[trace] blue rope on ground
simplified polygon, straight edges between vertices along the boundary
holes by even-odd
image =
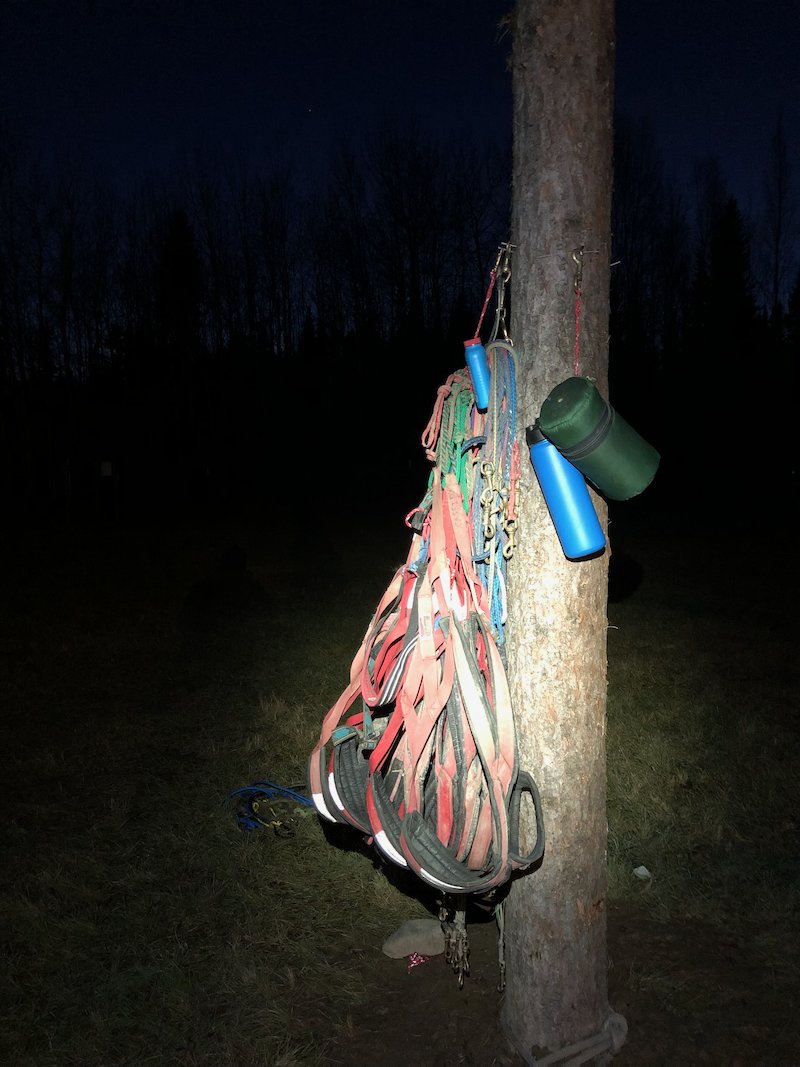
[[[298,804],[314,808],[313,801],[295,788],[285,787],[269,781],[257,781],[250,785],[241,787],[232,791],[228,795],[228,799],[241,798],[243,805],[237,812],[237,820],[240,828],[248,831],[257,829],[269,824],[258,816],[257,807],[262,800],[290,800]]]

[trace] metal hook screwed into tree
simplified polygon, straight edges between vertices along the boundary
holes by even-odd
[[[500,269],[496,311],[494,324],[490,339],[492,342],[498,339],[513,344],[507,332],[506,319],[505,288],[511,277],[511,259],[515,246],[509,242],[503,242],[498,248],[498,258],[495,269],[497,270],[502,256],[502,265]]]
[[[581,292],[583,269],[584,246],[582,245],[573,250],[572,257],[575,267],[573,283],[575,295],[577,295]]]

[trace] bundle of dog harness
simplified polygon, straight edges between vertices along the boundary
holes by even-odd
[[[413,533],[409,554],[379,603],[351,667],[349,684],[325,717],[318,742],[309,760],[309,786],[315,808],[323,818],[353,826],[371,839],[384,856],[447,894],[483,894],[505,883],[513,872],[539,861],[545,846],[539,790],[531,776],[519,769],[509,688],[498,644],[498,612],[491,610],[492,584],[505,559],[513,522],[508,520],[508,489],[500,484],[498,469],[508,474],[512,458],[507,440],[494,454],[485,428],[508,414],[508,397],[495,388],[487,417],[478,414],[465,372],[456,372],[442,388],[422,443],[435,466],[425,498],[406,520]],[[535,811],[536,841],[524,855],[520,847],[520,806],[527,794]],[[492,354],[495,382],[502,383],[501,360],[514,381],[510,344],[502,344]],[[475,531],[482,501],[473,499],[477,483],[484,505],[484,530]]]

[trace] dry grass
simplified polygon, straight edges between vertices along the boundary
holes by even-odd
[[[652,536],[638,549],[644,580],[631,597],[610,607],[608,748],[609,764],[610,881],[613,896],[640,902],[664,918],[700,918],[718,923],[751,923],[762,931],[773,930],[777,945],[800,922],[800,825],[796,813],[800,778],[793,754],[798,740],[796,627],[793,600],[797,572],[790,553],[781,567],[746,536],[719,547],[702,538]],[[642,863],[652,874],[651,881],[639,882],[631,871]]]
[[[316,819],[297,816],[293,838],[239,830],[228,792],[257,779],[299,783],[323,713],[338,693],[373,606],[404,550],[404,532],[359,549],[360,570],[353,571],[354,546],[314,546],[322,565],[311,570],[302,552],[277,552],[262,526],[232,530],[49,532],[5,545],[14,567],[0,612],[3,774],[7,809],[1,832],[5,861],[0,889],[5,965],[0,978],[0,1061],[20,1067],[113,1067],[164,1064],[211,1067],[313,1067],[326,1061],[326,1045],[363,993],[354,947],[377,945],[402,917],[422,913],[422,905],[387,878],[351,835],[325,832]],[[709,561],[700,545],[684,550],[644,540],[644,583],[611,611],[609,737],[610,881],[613,895],[653,909],[659,916],[753,923],[773,947],[797,934],[798,826],[796,812],[794,657],[789,589],[772,586],[748,556]],[[774,980],[782,994],[798,985],[790,954],[776,950]],[[213,562],[234,542],[248,552],[247,570],[220,571]],[[653,880],[640,884],[630,872],[643,863]],[[721,581],[708,582],[715,561]]]
[[[377,588],[338,606],[339,622],[332,635],[314,607],[329,594],[294,599],[286,572],[254,556],[249,573],[270,595],[256,612],[248,600],[239,619],[228,598],[225,619],[216,617],[215,540],[175,532],[158,537],[115,534],[89,544],[85,535],[16,546],[19,569],[4,612],[4,776],[9,810],[3,827],[5,863],[0,893],[4,935],[0,1061],[25,1067],[174,1064],[244,1067],[323,1063],[326,1041],[361,991],[349,935],[380,942],[400,911],[414,914],[420,906],[402,895],[362,853],[329,845],[316,818],[297,817],[291,839],[239,830],[229,790],[265,776],[286,783],[301,781],[323,704],[334,697]],[[209,614],[198,631],[185,618],[186,594],[200,585],[205,596],[191,609]],[[243,656],[254,629],[268,656]]]

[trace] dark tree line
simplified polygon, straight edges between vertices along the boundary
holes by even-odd
[[[800,221],[794,209],[799,191],[789,170],[782,123],[777,123],[768,158],[753,163],[754,174],[762,176],[762,205],[747,216],[727,188],[717,160],[711,158],[696,163],[692,188],[684,193],[671,184],[647,123],[618,118],[615,136],[615,181],[613,219],[616,265],[612,271],[610,385],[613,404],[653,440],[665,455],[659,483],[714,503],[737,488],[756,493],[754,505],[762,504],[774,490],[796,492],[797,444],[792,429],[800,349]]]
[[[11,506],[32,511],[91,505],[102,494],[127,509],[202,506],[270,495],[276,474],[306,463],[379,473],[381,454],[397,464],[413,421],[403,417],[403,405],[412,402],[420,428],[437,378],[461,359],[461,342],[473,332],[494,245],[507,234],[507,163],[505,157],[433,141],[412,127],[384,131],[366,144],[341,144],[315,182],[280,165],[265,173],[206,153],[181,176],[120,199],[75,166],[46,174],[10,137],[3,138],[0,159],[0,371],[3,438],[2,483]]]
[[[210,153],[198,154],[183,173],[123,196],[104,187],[77,162],[45,169],[8,130],[0,141],[0,485],[9,508],[28,514],[199,509],[274,501],[309,487],[335,501],[346,478],[370,481],[386,475],[412,499],[418,491],[418,438],[440,381],[462,361],[462,342],[473,333],[498,243],[508,237],[509,150],[434,139],[412,124],[387,126],[367,139],[339,143],[317,176],[280,164],[265,170]],[[800,348],[800,298],[796,194],[780,123],[764,166],[763,216],[745,218],[712,160],[698,165],[693,203],[670,183],[646,125],[619,120],[616,141],[610,385],[615,406],[660,446],[677,476],[722,470],[726,483],[745,473],[746,439],[761,436],[768,419],[783,472],[796,463],[789,405]]]

